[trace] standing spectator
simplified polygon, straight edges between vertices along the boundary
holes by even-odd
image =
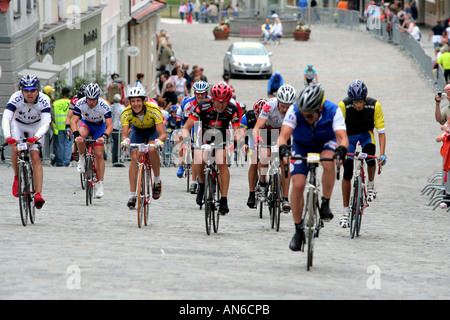
[[[43,92],[50,100],[52,119],[50,126],[51,130],[51,137],[49,141],[50,147],[51,145],[51,150],[53,150],[53,155],[56,156],[54,152],[55,151],[57,147],[57,143],[56,138],[57,140],[58,131],[55,126],[55,123],[53,109],[53,104],[55,100],[53,94],[55,90],[54,88],[49,85],[48,85],[44,87]],[[51,165],[55,165],[55,162],[54,157],[51,161]]]
[[[306,18],[306,12],[308,4],[307,0],[299,0],[297,4],[299,7],[299,20],[305,20]]]
[[[192,23],[192,15],[194,7],[191,1],[189,0],[188,0],[186,4],[187,23],[190,24]]]
[[[437,60],[437,63],[442,65],[442,66],[444,70],[444,75],[445,83],[448,84],[450,83],[450,52],[448,52],[448,48],[447,47],[443,47],[445,48],[444,51]]]
[[[204,23],[208,23],[210,10],[209,6],[205,1],[201,9],[201,16],[204,21]]]
[[[176,105],[178,100],[177,98],[177,94],[174,91],[174,85],[172,82],[168,82],[166,86],[166,90],[163,94],[162,97],[165,102],[164,110],[169,110],[169,109],[172,105]]]
[[[416,6],[415,1],[411,1],[410,3],[410,7],[412,18],[415,20],[413,21],[417,21],[418,17],[418,10]]]
[[[172,46],[171,42],[167,42],[167,43],[162,52],[160,59],[160,64],[164,64],[164,66],[167,66],[170,62],[171,57],[174,57],[174,53],[172,50]]]
[[[170,76],[171,75],[173,70],[175,69],[176,65],[176,59],[173,55],[172,58],[171,56],[168,64],[166,64],[166,68],[165,70],[169,72]]]
[[[53,102],[53,112],[55,124],[55,132],[57,132],[53,137],[54,143],[53,148],[55,156],[54,160],[56,166],[60,167],[64,166],[67,167],[70,163],[72,152],[72,142],[67,136],[65,131],[66,127],[65,122],[69,109],[69,105],[71,101],[71,92],[69,88],[65,87],[62,90],[62,98],[58,100]]]
[[[199,22],[200,13],[201,9],[201,5],[199,0],[195,0],[194,8],[193,12],[194,10],[194,15],[196,23],[197,22]]]
[[[201,80],[205,82],[208,82],[207,78],[203,73],[204,69],[205,68],[201,67],[197,70],[199,70],[198,77],[199,75],[199,80]]]
[[[184,77],[184,72],[181,68],[177,70],[177,75],[173,80],[175,86],[175,90],[174,90],[177,95],[177,96],[181,94],[188,96],[189,95],[188,92],[186,84],[186,80]]]
[[[120,121],[121,115],[126,106],[120,103],[122,97],[118,94],[115,94],[113,98],[114,103],[110,106],[112,115],[113,126],[113,130],[111,134],[111,143],[112,163],[114,167],[123,167],[124,165],[119,157],[119,152],[120,138],[119,133],[121,129],[121,123]]]
[[[441,26],[440,21],[437,21],[435,25],[431,28],[431,30],[429,34],[428,41],[431,39],[434,46],[435,47],[441,46],[442,44],[442,40],[445,33],[445,30],[443,26]]]
[[[209,11],[210,21],[213,23],[217,23],[218,21],[218,16],[219,12],[218,11],[218,7],[216,3],[211,3],[209,6]]]
[[[178,12],[180,16],[181,21],[183,24],[184,20],[184,17],[186,13],[187,9],[186,4],[185,6],[184,2],[181,2],[179,8]]]
[[[444,93],[438,93],[435,97],[436,104],[435,109],[435,120],[442,125],[444,125],[446,121],[446,120],[450,115],[450,85],[446,85],[444,88]]]
[[[191,90],[192,84],[192,79],[189,74],[188,72],[189,68],[189,64],[183,62],[182,69],[184,72],[184,77],[186,80],[186,85],[189,95]]]
[[[140,89],[146,90],[146,86],[143,85],[144,75],[143,73],[139,73],[136,75],[136,79],[137,79],[134,86],[137,87],[142,88]]]

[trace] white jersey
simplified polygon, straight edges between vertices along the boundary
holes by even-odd
[[[51,106],[49,97],[43,93],[40,92],[38,96],[35,104],[27,104],[21,91],[16,91],[10,98],[3,115],[2,124],[2,128],[4,137],[12,137],[11,130],[11,126],[12,122],[16,122],[23,128],[28,126],[33,127],[32,134],[40,139],[43,137],[48,130],[51,122]]]
[[[106,101],[102,98],[98,98],[98,104],[93,108],[89,107],[87,103],[86,97],[78,100],[76,104],[74,109],[73,114],[79,117],[84,120],[88,123],[96,125],[104,123],[106,118],[112,118],[112,115],[110,107]]]
[[[260,118],[265,119],[267,120],[265,125],[265,129],[280,129],[283,123],[284,117],[284,115],[279,111],[277,98],[272,98],[267,101],[267,102],[265,106],[263,107],[259,116]]]

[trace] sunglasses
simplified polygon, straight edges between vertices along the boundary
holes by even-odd
[[[23,92],[28,93],[34,93],[39,90],[37,89],[23,89]]]
[[[290,107],[291,105],[292,104],[287,104],[279,103],[279,106],[282,108],[286,109]]]
[[[354,103],[363,103],[366,101],[362,100],[357,100],[359,101],[351,101]]]

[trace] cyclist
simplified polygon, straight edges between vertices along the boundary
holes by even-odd
[[[220,187],[221,195],[219,209],[219,213],[223,215],[229,212],[227,197],[230,175],[226,161],[226,133],[230,123],[236,136],[238,141],[241,141],[239,116],[236,106],[230,103],[232,96],[232,88],[227,84],[223,82],[214,85],[211,90],[211,98],[204,100],[197,105],[190,115],[182,130],[183,140],[183,144],[190,142],[190,131],[196,121],[200,121],[201,131],[201,137],[199,137],[204,144],[215,143],[217,148],[215,155],[216,163],[220,173],[218,178]],[[204,163],[203,154],[201,148],[194,150],[194,161],[193,165],[198,175],[199,183],[199,187],[197,192],[196,203],[201,206],[203,198],[205,185],[205,178],[203,173]]]
[[[313,68],[313,64],[311,63],[309,63],[305,69],[304,72],[304,82],[305,86],[307,86],[311,84],[317,84],[318,82],[318,78],[317,73],[315,68]]]
[[[126,107],[122,113],[121,119],[123,140],[122,144],[123,148],[131,143],[145,143],[154,144],[162,147],[167,137],[161,111],[155,102],[146,101],[146,92],[141,87],[133,87],[128,94],[128,98],[130,102],[130,106]],[[160,198],[162,190],[162,184],[160,176],[160,158],[157,148],[149,148],[149,155],[153,173],[152,197],[156,200]],[[137,171],[138,151],[134,146],[131,150],[131,162],[129,171],[130,196],[127,205],[130,209],[134,209],[136,204],[136,191]]]
[[[375,99],[367,97],[368,92],[366,84],[357,78],[348,86],[348,96],[338,104],[343,113],[346,124],[349,143],[348,153],[354,153],[358,142],[362,148],[362,152],[366,153],[370,155],[375,155],[376,151],[375,137],[373,130],[377,129],[381,157],[378,161],[380,165],[386,164],[385,148],[386,144],[385,127],[385,122],[382,109],[379,102]],[[354,163],[353,156],[348,156],[343,166],[344,170],[342,185],[342,191],[344,212],[340,220],[340,225],[344,228],[348,227],[348,222],[350,211],[349,202],[351,190],[351,181],[353,174]],[[376,163],[375,159],[366,159],[368,177],[367,188],[368,201],[373,201],[376,197],[376,191],[374,186],[374,182],[376,167]]]
[[[268,98],[273,98],[276,93],[278,90],[283,84],[283,78],[280,72],[278,71],[276,71],[269,79],[267,86],[267,92]]]
[[[98,180],[95,196],[97,198],[102,198],[104,194],[104,188],[103,184],[105,171],[104,148],[104,144],[113,130],[112,117],[111,110],[108,103],[100,97],[101,93],[101,89],[97,83],[91,83],[86,86],[84,98],[78,100],[73,111],[73,115],[71,121],[71,128],[79,153],[79,159],[77,169],[80,173],[84,171],[85,163],[85,158],[84,154],[86,145],[84,141],[88,136],[92,136],[92,140],[96,140],[94,147],[96,173]]]
[[[186,123],[188,118],[191,113],[200,102],[210,97],[208,96],[208,92],[210,87],[208,83],[204,81],[200,80],[194,83],[193,87],[194,97],[189,97],[183,100],[177,110],[177,120],[179,123],[179,127]],[[182,179],[184,171],[183,149],[180,148],[179,153],[179,168],[177,172],[177,176]],[[192,166],[192,182],[190,186],[190,193],[195,194],[197,189],[197,174]],[[194,126],[192,134],[193,138],[195,138],[194,132],[197,132],[197,126]],[[182,140],[182,135],[179,136],[179,142],[183,141]]]
[[[333,103],[325,99],[324,89],[321,84],[306,87],[301,91],[296,102],[288,111],[284,120],[279,139],[280,155],[284,164],[288,163],[290,152],[286,144],[292,134],[292,155],[306,156],[310,152],[318,152],[320,156],[330,158],[338,155],[343,160],[347,152],[348,144],[345,122],[341,109]],[[301,160],[293,160],[290,166],[292,181],[291,201],[293,218],[295,225],[295,233],[290,243],[290,250],[299,251],[305,239],[302,216],[304,201],[303,193],[305,187],[308,170],[306,162]],[[321,219],[328,221],[334,218],[329,205],[335,179],[335,168],[332,162],[322,161],[323,170],[322,181],[323,195],[319,211]]]
[[[39,140],[41,145],[45,145],[45,135],[49,128],[51,121],[51,114],[50,99],[43,93],[39,92],[40,86],[40,81],[35,75],[27,75],[22,77],[19,83],[20,90],[14,93],[9,100],[3,115],[2,124],[2,130],[7,143],[12,146],[11,161],[14,173],[14,180],[12,190],[13,196],[18,197],[18,156],[16,140],[21,140],[27,137],[27,143],[30,147],[30,152],[33,169],[33,178],[35,185],[36,192],[34,198],[34,204],[37,209],[41,209],[45,202],[41,195],[43,183],[43,170],[38,147],[35,143]]]
[[[260,161],[259,165],[260,175],[260,190],[263,197],[265,196],[267,184],[265,171],[267,170],[268,164],[268,160],[271,155],[271,145],[276,145],[278,135],[282,126],[284,118],[289,107],[295,102],[296,92],[294,88],[289,84],[285,84],[278,90],[276,98],[269,99],[263,108],[254,127],[253,134],[256,144],[263,146],[260,150]],[[288,198],[289,194],[289,190],[290,178],[285,178],[282,174],[282,181],[283,193],[282,206],[285,213],[289,212],[291,208]],[[260,130],[264,129],[262,133]]]
[[[266,99],[260,99],[255,102],[252,110],[250,110],[243,115],[241,122],[242,134],[245,134],[245,142],[243,151],[247,154],[250,148],[254,149],[254,142],[252,132],[263,107],[266,105],[267,101]],[[256,208],[256,201],[255,190],[257,179],[257,168],[258,164],[257,158],[257,154],[258,153],[254,152],[251,157],[251,164],[248,172],[249,194],[247,205],[250,208]],[[249,130],[249,134],[245,133]]]

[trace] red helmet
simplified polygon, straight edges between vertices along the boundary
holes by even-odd
[[[211,92],[212,99],[223,102],[223,100],[227,102],[231,100],[233,92],[231,86],[225,83],[217,83],[212,87]]]
[[[266,105],[267,101],[266,99],[260,99],[254,104],[253,109],[258,115],[261,113],[262,108]]]

